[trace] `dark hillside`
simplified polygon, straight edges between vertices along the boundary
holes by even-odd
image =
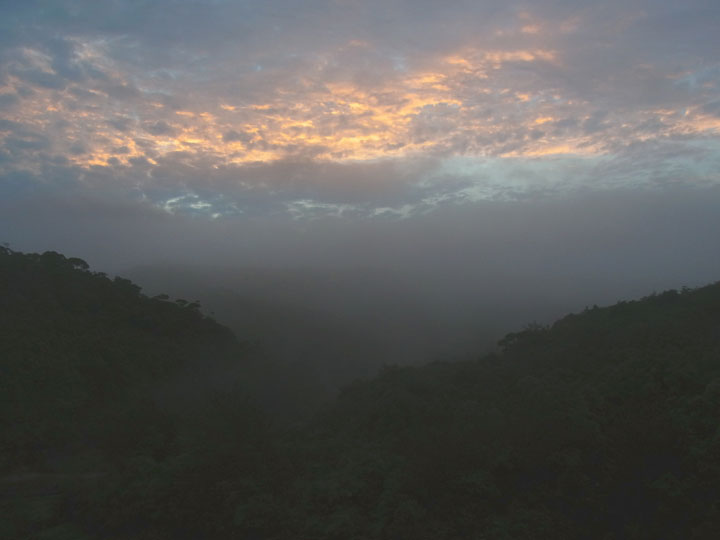
[[[109,485],[110,479],[136,469],[138,462],[164,462],[207,444],[209,439],[227,431],[227,422],[253,426],[253,433],[261,433],[263,422],[246,397],[255,368],[246,359],[246,351],[229,330],[201,314],[197,305],[183,300],[171,301],[166,297],[148,298],[129,280],[91,272],[84,261],[55,253],[21,254],[4,248],[0,249],[0,501],[0,538],[28,538],[43,531],[64,530],[76,516],[65,507],[71,499],[76,512],[86,512],[72,493],[90,493],[96,484]],[[216,415],[223,418],[214,423],[208,419]]]
[[[53,253],[25,255],[5,250],[0,253],[2,477],[0,481],[0,535],[4,538],[128,538],[379,539],[715,539],[720,522],[720,284],[659,294],[567,316],[550,327],[532,326],[502,339],[499,352],[471,361],[433,363],[422,367],[390,367],[375,378],[347,386],[330,406],[310,422],[290,428],[257,410],[247,396],[272,380],[249,361],[231,333],[201,314],[195,305],[145,297],[131,282],[90,272],[82,261]],[[307,385],[301,372],[295,384]]]
[[[80,443],[86,451],[100,444],[115,453],[120,442],[115,428],[107,430],[107,414],[139,414],[120,410],[131,401],[137,406],[141,395],[151,396],[159,384],[182,369],[218,369],[218,363],[240,353],[239,344],[228,330],[200,314],[195,306],[148,298],[131,281],[90,272],[85,262],[52,252],[27,255],[4,250],[0,254],[0,356],[3,360],[1,385],[3,426],[2,469],[27,468],[31,470],[52,468],[52,462]]]
[[[373,381],[348,387],[308,441],[311,457],[325,465],[307,470],[301,501],[312,501],[325,517],[305,524],[308,538],[341,538],[340,529],[352,528],[359,537],[398,538],[475,538],[552,538],[712,538],[720,521],[720,283],[697,290],[670,291],[643,299],[565,317],[550,328],[534,327],[507,336],[501,343],[505,351],[473,362],[433,364],[422,368],[389,369]]]

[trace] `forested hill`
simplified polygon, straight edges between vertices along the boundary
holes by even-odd
[[[242,386],[251,371],[235,338],[191,305],[144,297],[130,282],[89,272],[84,262],[53,253],[24,255],[5,250],[0,253],[0,371],[2,470],[0,477],[0,537],[60,539],[246,538],[276,540],[415,539],[715,539],[720,528],[720,284],[659,294],[565,317],[548,328],[534,325],[502,339],[499,352],[471,361],[435,363],[421,367],[387,368],[375,378],[348,386],[321,414],[291,430],[254,408]]]
[[[502,339],[503,352],[470,362],[433,364],[420,368],[388,369],[373,381],[348,388],[319,426],[312,446],[336,451],[334,457],[313,453],[327,465],[310,471],[306,481],[330,487],[314,500],[331,509],[320,523],[353,523],[359,537],[398,538],[576,538],[711,539],[720,531],[720,283],[695,290],[672,291],[563,318],[550,328],[535,326]],[[318,528],[307,537],[323,537]],[[317,470],[326,471],[319,481]]]
[[[167,297],[147,298],[131,281],[89,271],[87,262],[52,252],[26,255],[0,247],[0,424],[0,472],[45,471],[68,468],[103,468],[108,460],[127,451],[129,445],[148,444],[150,452],[162,453],[170,437],[170,433],[148,433],[156,429],[158,390],[169,381],[222,369],[241,360],[243,350],[231,332],[200,313],[198,305],[181,300],[172,303]]]

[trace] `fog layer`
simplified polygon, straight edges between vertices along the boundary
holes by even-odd
[[[42,251],[50,248],[87,259],[95,269],[132,277],[151,294],[163,292],[191,300],[197,299],[222,322],[230,325],[242,339],[258,343],[283,363],[310,363],[320,367],[319,379],[337,382],[368,373],[383,364],[424,362],[428,360],[480,354],[490,348],[505,333],[533,322],[547,324],[566,313],[682,286],[696,286],[717,280],[720,275],[720,246],[716,236],[720,226],[720,188],[677,188],[589,192],[560,197],[540,197],[519,201],[487,201],[443,207],[423,215],[375,220],[335,217],[312,220],[249,219],[219,220],[173,215],[145,206],[112,207],[76,200],[45,199],[2,209],[0,228],[14,249]]]

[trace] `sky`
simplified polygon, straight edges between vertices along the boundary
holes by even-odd
[[[600,282],[609,297],[635,291],[626,284],[645,281],[646,288],[700,284],[720,278],[720,17],[717,0],[603,0],[471,1],[381,0],[234,1],[212,0],[97,0],[0,1],[0,240],[21,251],[53,249],[87,259],[95,268],[114,270],[159,261],[253,266],[386,267],[420,281],[428,276],[458,284],[456,294],[492,281],[495,291],[516,289],[520,282],[554,293]]]

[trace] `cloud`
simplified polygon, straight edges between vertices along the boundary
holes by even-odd
[[[720,8],[714,2],[624,1],[566,3],[549,0],[528,3],[458,1],[449,6],[427,1],[370,2],[309,1],[299,5],[279,0],[262,3],[165,0],[151,3],[67,1],[49,10],[32,3],[5,8],[12,17],[3,18],[0,45],[0,183],[6,197],[53,196],[63,190],[88,202],[110,201],[210,223],[249,217],[297,224],[329,218],[387,222],[474,206],[482,202],[562,200],[579,191],[599,193],[623,189],[672,189],[678,186],[718,185],[720,66],[715,54],[720,34],[714,31]]]
[[[9,108],[17,104],[20,100],[18,95],[14,93],[7,92],[5,93],[0,93],[0,108]]]
[[[720,118],[720,100],[719,100],[704,104],[702,107],[703,112]]]
[[[240,133],[234,130],[229,130],[222,135],[223,141],[227,143],[236,142],[241,142],[246,144],[251,142],[253,138],[252,134],[244,133]]]
[[[147,131],[153,135],[172,135],[175,133],[175,129],[171,125],[164,121],[158,121],[144,127]]]

